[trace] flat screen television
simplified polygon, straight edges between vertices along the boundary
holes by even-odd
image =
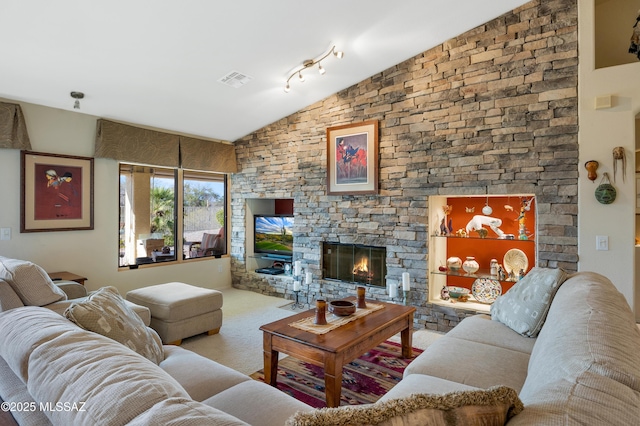
[[[254,253],[259,254],[264,254],[275,255],[283,258],[287,258],[293,256],[293,230],[294,218],[290,215],[254,215]]]

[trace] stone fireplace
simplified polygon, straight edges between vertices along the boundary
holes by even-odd
[[[328,280],[334,280],[385,288],[386,268],[386,248],[353,244],[346,244],[322,242],[322,278]]]

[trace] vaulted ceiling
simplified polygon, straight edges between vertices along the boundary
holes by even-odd
[[[0,29],[0,97],[146,126],[203,137],[233,141],[388,68],[523,4],[523,0],[402,0],[395,2],[380,0],[326,1],[290,0],[224,2],[205,0],[170,1],[166,0],[115,0],[105,1],[67,0],[1,0]],[[283,90],[286,80],[305,60],[319,58],[333,47],[344,52],[343,60],[330,55],[321,63],[327,74],[319,75],[317,65],[302,72],[307,80],[303,84],[293,77],[289,94]],[[232,72],[249,77],[246,82],[235,78],[231,86],[220,81]],[[79,109],[74,109],[70,91],[84,92]]]

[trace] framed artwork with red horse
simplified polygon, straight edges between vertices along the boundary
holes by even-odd
[[[34,232],[80,230],[89,230],[94,228],[93,195],[93,158],[42,153],[27,151],[21,151],[21,233]]]
[[[371,120],[363,122],[327,128],[327,195],[333,195],[378,194],[378,120]]]

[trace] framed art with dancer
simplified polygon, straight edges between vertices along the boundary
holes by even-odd
[[[333,195],[378,194],[378,120],[372,120],[359,123],[327,128],[327,195]]]
[[[93,158],[42,153],[27,151],[21,151],[21,232],[65,231],[70,230],[89,230],[94,228],[93,215]]]

